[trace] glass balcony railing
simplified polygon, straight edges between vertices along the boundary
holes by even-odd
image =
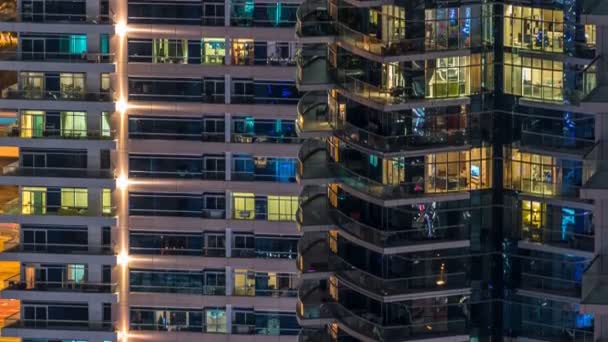
[[[181,255],[194,256],[217,257],[226,257],[226,248],[211,248],[209,247],[197,249],[192,248],[188,248],[177,246],[169,247],[129,247],[129,254],[150,255]]]
[[[556,342],[591,342],[596,341],[593,331],[589,331],[580,329],[567,328],[563,326],[537,322],[526,320],[522,320],[521,325],[521,331],[518,336],[523,336],[537,340]]]
[[[87,140],[110,140],[114,138],[115,134],[115,130],[104,130],[100,131],[96,130],[89,130],[85,129],[79,130],[53,129],[46,128],[42,129],[21,128],[16,125],[12,125],[8,126],[0,126],[0,137],[9,137],[35,139],[64,139]]]
[[[199,286],[188,286],[189,284],[184,284],[179,286],[161,285],[137,284],[130,283],[130,291],[133,292],[160,293],[185,294],[211,295],[216,296],[226,296],[226,290],[225,286],[213,286],[209,285]]]
[[[309,55],[303,55],[300,50],[297,59],[297,85],[299,89],[307,88],[304,90],[321,90],[329,88],[334,84],[333,73],[327,60],[326,52],[320,52],[319,54]]]
[[[2,253],[25,253],[58,254],[85,255],[115,255],[115,250],[113,245],[99,245],[77,244],[70,244],[66,243],[60,244],[51,244],[47,243],[43,244],[37,243],[29,243],[22,242],[18,243],[5,244],[6,249]]]
[[[328,37],[335,34],[335,26],[327,10],[327,0],[304,0],[298,8],[296,15],[296,33],[299,38]]]
[[[291,182],[295,182],[296,180],[295,176],[285,175],[261,174],[253,172],[245,172],[233,171],[231,174],[231,180],[236,181],[255,181],[276,182],[287,183]]]
[[[593,232],[587,233],[578,233],[568,230],[558,230],[543,228],[538,229],[530,227],[522,227],[520,231],[520,238],[525,241],[556,247],[580,250],[584,251],[593,252],[595,244],[595,236]]]
[[[61,101],[76,101],[99,102],[113,102],[113,91],[103,92],[68,91],[51,91],[40,89],[22,89],[18,90],[9,88],[2,91],[1,96],[2,99],[18,100],[39,100],[48,101],[52,100]]]
[[[527,147],[533,149],[548,149],[557,151],[574,153],[583,155],[592,150],[596,143],[594,139],[578,138],[548,133],[539,132],[523,128],[521,134],[520,145],[523,147]]]
[[[214,180],[225,180],[225,170],[219,170],[218,171],[212,170],[176,170],[172,171],[154,170],[141,170],[129,169],[129,178],[152,178],[175,179],[191,179]]]
[[[23,10],[20,14],[20,18],[17,18],[16,13],[12,16],[3,17],[1,21],[6,21],[10,22],[15,21],[20,22],[43,23],[51,23],[64,24],[68,23],[77,24],[92,24],[96,25],[103,24],[113,24],[113,15],[108,14],[106,15],[90,16],[85,14],[67,13],[60,13],[32,12]]]
[[[401,325],[383,325],[376,321],[367,318],[363,318],[365,311],[359,314],[349,310],[340,304],[335,304],[330,306],[334,318],[351,329],[367,337],[376,341],[399,341],[416,340],[425,338],[455,336],[456,335],[469,335],[470,330],[467,317],[437,319],[437,317],[422,317],[414,323]]]
[[[326,272],[330,270],[329,265],[329,260],[332,253],[330,253],[326,236],[322,234],[318,235],[314,234],[311,236],[305,235],[298,243],[298,252],[297,267],[301,273],[305,273]]]
[[[303,143],[298,155],[298,163],[297,178],[299,182],[307,180],[321,180],[331,178],[335,175],[335,168],[334,163],[330,162],[329,158],[326,151],[326,145],[323,140],[309,139]]]
[[[24,51],[19,52],[17,51],[8,51],[0,51],[0,61],[21,61],[44,62],[78,63],[89,63],[93,64],[106,63],[114,63],[114,54],[106,53],[71,53],[42,51],[32,51],[28,52]]]
[[[469,240],[469,227],[463,224],[442,226],[424,225],[419,228],[412,228],[400,230],[383,230],[370,226],[358,221],[351,216],[349,216],[337,209],[330,210],[330,216],[334,224],[342,230],[358,239],[375,245],[381,248],[390,248],[412,246],[462,240]]]
[[[337,122],[335,132],[343,139],[366,148],[372,149],[376,151],[388,153],[393,153],[424,148],[431,148],[445,146],[462,146],[468,143],[467,130],[465,129],[445,131],[438,131],[430,135],[406,135],[384,136],[356,126],[348,122]]]
[[[22,319],[18,313],[5,319],[5,324],[3,329],[9,329],[13,328],[20,329],[30,329],[53,330],[91,331],[112,332],[116,330],[112,321],[69,320],[41,319]]]
[[[385,279],[371,274],[357,268],[338,256],[333,259],[340,264],[333,266],[335,275],[341,284],[356,288],[360,291],[370,291],[380,296],[392,296],[408,294],[420,292],[443,291],[458,289],[465,289],[470,287],[470,278],[466,272],[440,273],[428,275]]]
[[[32,177],[50,177],[73,178],[83,178],[106,179],[114,179],[114,171],[109,169],[104,169],[96,170],[92,169],[70,168],[43,168],[25,167],[10,165],[1,169],[1,176]]]
[[[579,298],[581,291],[581,281],[555,277],[551,277],[525,272],[520,272],[521,278],[519,283],[519,287],[526,290],[538,291],[544,293],[549,293],[557,295],[573,297]]]
[[[41,281],[33,280],[35,281],[26,281],[20,279],[20,275],[17,275],[5,280],[5,290],[28,291],[60,292],[75,292],[98,293],[112,293],[116,291],[116,283],[95,283],[84,281],[63,281],[59,282]]]
[[[239,133],[231,132],[231,142],[234,143],[251,144],[251,143],[274,144],[300,144],[305,140],[301,138],[294,136],[284,136],[262,135],[246,133]]]
[[[332,131],[329,120],[329,115],[327,101],[328,97],[327,92],[321,91],[307,92],[299,101],[297,107],[298,117],[296,122],[299,135],[305,134],[318,135],[323,133]]]
[[[298,210],[296,214],[296,220],[301,231],[319,230],[319,227],[327,227],[332,225],[331,219],[330,219],[328,207],[327,192],[325,187],[313,187],[314,191],[307,187],[300,195],[300,201]]]
[[[397,105],[407,103],[416,100],[425,100],[424,85],[419,85],[415,84],[411,87],[397,87],[387,88],[373,85],[360,80],[352,76],[347,75],[342,72],[338,71],[338,83],[342,88],[353,96],[365,100],[373,102],[379,105]],[[433,99],[435,102],[441,99]]]

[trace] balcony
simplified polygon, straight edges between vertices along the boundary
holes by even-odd
[[[305,0],[300,5],[296,13],[296,36],[302,43],[311,42],[316,42],[320,43],[325,42],[331,42],[335,33],[335,28],[334,23],[327,9],[328,0]]]
[[[605,313],[607,310],[606,305],[608,305],[608,256],[604,255],[597,255],[584,272],[582,279],[581,303],[587,305],[591,311],[596,311],[599,309]]]
[[[581,281],[572,280],[561,277],[545,276],[538,274],[524,272],[520,272],[521,278],[519,284],[519,289],[527,290],[544,294],[550,294],[558,296],[580,298],[581,292]]]
[[[47,319],[43,320],[29,319],[21,319],[17,313],[16,315],[9,317],[5,320],[5,326],[2,333],[2,336],[16,336],[11,334],[5,334],[6,330],[23,329],[43,330],[66,331],[78,331],[101,332],[114,332],[115,330],[113,322],[109,321],[97,321],[75,320],[51,320]]]
[[[303,276],[309,275],[312,277],[318,277],[323,278],[326,276],[323,273],[330,271],[329,260],[331,254],[328,245],[327,236],[325,232],[319,233],[308,233],[304,234],[298,243],[298,252],[297,267]]]
[[[330,160],[326,150],[326,145],[323,140],[309,139],[302,146],[298,155],[298,171],[296,176],[298,183],[305,185],[309,183],[316,185],[323,184],[334,178],[334,164]]]
[[[357,145],[364,149],[369,149],[387,154],[402,154],[412,152],[422,154],[424,149],[434,149],[444,147],[451,147],[464,146],[469,142],[466,129],[446,131],[438,131],[428,135],[401,135],[385,136],[356,126],[346,121],[336,123],[335,134],[343,140],[355,145]]]
[[[111,256],[115,255],[114,245],[108,245],[71,244],[27,243],[10,242],[5,244],[5,249],[1,253],[10,254],[22,253],[43,254],[79,255],[107,255]],[[8,256],[8,258],[13,258],[15,257]]]
[[[338,256],[335,256],[334,261],[336,264],[332,266],[334,273],[340,284],[354,289],[359,292],[369,295],[381,302],[389,301],[394,302],[407,299],[411,294],[430,293],[436,293],[436,296],[443,296],[447,293],[454,294],[454,293],[465,294],[470,292],[470,278],[466,272],[440,272],[436,274],[387,279],[373,275],[357,268]]]
[[[594,139],[590,139],[570,137],[554,134],[535,131],[527,128],[523,126],[521,133],[520,145],[522,150],[534,152],[545,153],[545,154],[549,151],[556,153],[564,154],[565,153],[579,156],[583,156],[590,152],[594,147],[596,143]]]
[[[360,339],[366,340],[394,342],[399,341],[420,340],[430,338],[452,337],[456,340],[468,340],[470,331],[468,322],[468,318],[464,317],[439,319],[435,317],[423,317],[415,323],[400,325],[381,325],[381,318],[373,315],[369,315],[367,311],[363,312],[356,312],[349,310],[340,304],[335,304],[330,306],[333,317],[337,320],[341,327],[351,335]]]
[[[296,181],[295,176],[283,175],[263,174],[252,172],[245,172],[233,171],[231,174],[231,180],[237,181],[256,182],[270,182],[291,183]],[[275,170],[268,170],[271,171],[277,171]]]
[[[577,233],[570,230],[557,230],[546,228],[536,229],[532,229],[528,227],[522,227],[520,231],[520,238],[524,241],[535,244],[539,244],[558,248],[571,249],[587,252],[593,252],[595,247],[595,236],[593,232],[587,233]]]
[[[438,98],[425,98],[425,86],[419,82],[415,82],[409,87],[390,87],[378,86],[367,83],[352,76],[355,72],[346,72],[342,70],[337,70],[338,84],[342,93],[356,101],[381,111],[389,111],[410,109],[420,107],[431,107],[457,105],[466,104],[470,102],[469,95],[465,94]]]
[[[326,329],[302,329],[298,336],[298,342],[332,342],[333,340],[331,336],[326,332]]]
[[[114,171],[109,169],[97,169],[99,170],[92,169],[70,168],[48,168],[26,167],[11,164],[2,168],[0,176],[5,177],[40,177],[63,178],[78,178],[101,179],[111,179],[113,186]]]
[[[113,102],[113,91],[105,92],[96,92],[74,91],[49,91],[41,89],[10,89],[4,89],[1,94],[1,99],[10,100],[29,100],[52,101],[74,101],[97,102]]]
[[[297,59],[297,80],[296,84],[299,91],[318,91],[330,89],[334,87],[333,73],[331,71],[329,63],[327,60],[327,54],[326,50],[321,50],[327,46],[321,46],[323,47],[311,48],[306,48],[306,50],[300,50]]]
[[[303,192],[300,195],[300,201],[298,210],[296,214],[296,219],[299,231],[303,233],[309,232],[324,231],[330,230],[333,226],[329,215],[327,195],[327,191],[325,187],[308,186],[304,188]]]
[[[584,0],[583,5],[581,19],[583,23],[588,24],[601,25],[599,26],[605,25],[608,18],[608,3],[602,0]]]
[[[327,92],[321,91],[307,92],[300,99],[297,107],[298,117],[296,121],[296,129],[299,136],[305,138],[311,138],[331,135],[333,130],[329,121],[329,115],[327,102],[328,98]]]
[[[62,282],[46,282],[34,280],[21,280],[20,275],[18,274],[5,280],[5,287],[3,291],[29,291],[52,292],[85,293],[93,293],[108,294],[116,292],[116,284],[105,283],[77,282],[66,281]],[[7,298],[6,293],[3,293],[2,297]]]
[[[608,198],[608,192],[604,191],[608,189],[608,145],[599,142],[584,158],[583,163],[583,174],[582,183],[583,185],[580,192],[580,197],[586,199],[604,199]]]
[[[533,321],[523,320],[521,324],[521,330],[519,334],[527,340],[540,341],[563,342],[592,342],[596,341],[593,331],[578,329],[574,329],[563,325],[542,323]]]
[[[399,253],[417,250],[421,250],[443,248],[456,248],[469,246],[469,229],[468,225],[462,224],[439,226],[434,226],[432,222],[425,221],[418,224],[412,224],[412,222],[403,222],[404,227],[417,225],[418,227],[399,230],[385,230],[374,227],[361,222],[356,219],[359,215],[357,212],[352,212],[348,215],[338,209],[334,209],[329,212],[333,223],[342,231],[362,242],[372,244],[379,248],[378,252],[387,253]]]
[[[0,21],[5,22],[41,23],[66,24],[80,24],[103,25],[109,25],[113,24],[113,18],[108,14],[105,15],[91,16],[85,14],[67,13],[40,13],[23,10],[19,13],[9,10],[0,14]]]
[[[330,307],[332,301],[328,294],[328,291],[323,284],[326,281],[312,280],[303,280],[298,288],[297,315],[298,323],[304,327],[321,327],[332,322]]]
[[[305,140],[301,138],[294,136],[282,136],[262,135],[246,133],[239,133],[231,132],[231,142],[241,144],[254,144],[258,143],[263,144],[300,144]],[[222,137],[223,140],[223,134]]]
[[[103,130],[104,131],[92,130],[80,130],[76,131],[57,129],[50,129],[46,128],[42,129],[21,128],[15,125],[8,126],[0,126],[0,138],[4,137],[9,138],[36,139],[54,139],[77,140],[110,140],[114,139],[115,131]]]
[[[34,63],[38,62],[51,63],[65,63],[106,64],[114,63],[114,54],[106,53],[68,53],[44,51],[29,52],[7,51],[0,51],[0,62],[12,62],[16,61],[21,62],[29,62]]]

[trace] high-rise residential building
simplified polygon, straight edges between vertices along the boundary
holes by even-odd
[[[303,235],[299,245],[298,267],[301,274],[297,313],[304,341],[463,341],[496,340],[593,342],[608,338],[608,251],[605,214],[608,196],[608,82],[608,0],[523,1],[343,0],[305,0],[298,13],[297,34],[302,46],[297,82],[304,94],[298,108],[300,134],[306,138],[299,155],[298,181],[303,187],[298,223]]]
[[[296,39],[294,32],[299,1],[204,0],[184,1],[135,0],[9,0],[0,2],[0,292],[0,341],[45,342],[296,341],[300,328],[296,318],[298,269],[296,263],[299,234],[295,220],[300,186],[296,181],[297,156],[303,139],[297,136]]]

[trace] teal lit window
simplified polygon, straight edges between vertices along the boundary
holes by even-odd
[[[371,166],[376,167],[378,166],[378,157],[374,155],[370,155],[369,158],[369,162]]]
[[[81,54],[86,53],[87,49],[87,44],[86,35],[70,35],[69,38],[69,53],[72,54]]]
[[[109,54],[109,38],[108,34],[101,34],[100,39],[100,50],[102,54]]]

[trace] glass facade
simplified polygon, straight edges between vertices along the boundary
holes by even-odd
[[[583,303],[606,304],[601,289],[604,247],[597,237],[597,205],[605,186],[590,183],[602,163],[590,161],[603,152],[598,125],[598,102],[591,97],[604,95],[598,82],[598,34],[606,25],[594,25],[577,14],[586,6],[580,1],[488,4],[481,2],[443,4],[435,1],[390,3],[309,0],[301,4],[296,31],[302,45],[296,85],[306,92],[298,109],[298,134],[307,138],[300,149],[297,179],[303,188],[296,220],[303,233],[299,243],[297,265],[302,277],[296,312],[308,340],[356,341],[537,339],[545,341],[594,339],[602,335],[595,323],[606,314],[598,306],[585,311]]]

